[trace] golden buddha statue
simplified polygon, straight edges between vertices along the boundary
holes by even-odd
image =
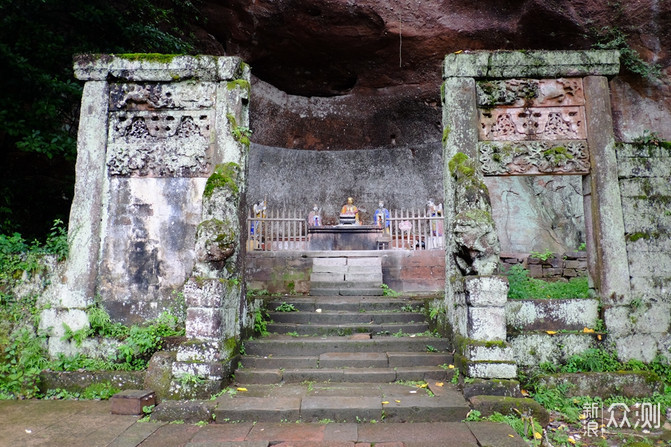
[[[353,198],[348,196],[347,203],[342,207],[340,215],[342,217],[354,217],[354,223],[358,225],[359,223],[359,216],[358,209],[353,203]]]

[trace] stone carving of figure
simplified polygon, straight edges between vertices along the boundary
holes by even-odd
[[[321,226],[322,223],[321,218],[321,211],[317,205],[316,203],[313,207],[313,210],[309,213],[308,218],[308,225],[311,226]]]
[[[384,202],[380,201],[378,205],[378,209],[375,211],[374,216],[375,225],[382,228],[388,233],[390,228],[390,214],[389,210],[384,207]]]
[[[354,217],[355,219],[354,223],[359,225],[359,216],[358,209],[353,203],[353,198],[348,196],[347,202],[342,208],[340,213],[341,217]]]

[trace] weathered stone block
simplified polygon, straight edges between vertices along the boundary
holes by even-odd
[[[514,397],[518,398],[522,397],[520,389],[520,385],[517,380],[495,379],[484,379],[474,378],[467,383],[465,381],[462,386],[464,396],[467,400],[474,396],[484,395]]]
[[[213,420],[213,415],[216,404],[214,401],[194,401],[172,400],[170,401],[165,401],[155,407],[152,412],[151,417],[151,421],[161,421],[165,422],[178,421],[182,421],[188,424],[194,424],[203,421],[209,422]]]
[[[242,60],[236,57],[197,56],[177,55],[167,55],[156,57],[149,55],[137,57],[130,57],[107,55],[82,54],[76,57],[74,65],[75,78],[86,81],[97,80],[103,81],[109,78],[130,81],[154,81],[171,82],[177,79],[225,80],[233,80],[240,71]]]
[[[504,306],[507,300],[508,286],[507,278],[498,276],[480,276],[476,277],[467,277],[464,281],[465,287],[467,291],[466,300],[471,306],[478,307],[491,307],[489,306],[499,307]]]
[[[564,300],[554,299],[547,300],[511,300],[506,303],[506,315],[508,328],[512,331],[557,330],[581,330],[586,327],[593,329],[599,317],[598,311],[599,305],[598,300],[590,299],[568,299]]]
[[[517,367],[514,361],[504,362],[506,361],[473,361],[461,355],[454,355],[455,364],[465,376],[473,378],[486,378],[484,379],[497,378],[505,379],[514,378],[517,376]]]
[[[555,78],[569,76],[573,77],[593,75],[610,76],[618,75],[619,69],[619,52],[612,50],[591,50],[589,51],[514,51],[474,52],[446,55],[444,62],[443,78],[455,77],[518,78]]]
[[[588,349],[596,347],[596,338],[591,334],[559,334],[551,335],[543,333],[527,334],[510,337],[508,340],[512,347],[514,352],[514,356],[519,366],[537,366],[539,363],[548,362],[555,364],[559,364],[564,362],[573,355],[579,354]]]
[[[220,336],[222,325],[221,310],[214,308],[187,308],[186,331],[187,338],[216,338]]]
[[[533,399],[498,396],[482,396],[472,396],[469,400],[473,409],[480,411],[483,417],[487,417],[496,412],[506,415],[513,415],[517,416],[521,413],[526,414],[530,414],[543,428],[549,423],[549,412]]]
[[[468,307],[468,322],[467,337],[472,339],[485,341],[506,340],[506,320],[504,307]]]
[[[658,345],[654,336],[647,334],[635,334],[616,339],[615,342],[617,353],[620,360],[625,362],[633,359],[642,361],[647,363],[653,361],[658,353]]]
[[[565,387],[567,397],[586,396],[606,398],[614,396],[621,396],[629,398],[648,398],[655,393],[662,393],[664,386],[660,378],[652,372],[642,371],[635,372],[629,371],[621,371],[617,372],[596,372],[574,373],[552,374],[539,377],[539,383],[548,387],[556,387],[560,385],[569,385]]]
[[[116,394],[110,398],[111,414],[130,415],[143,414],[143,407],[155,405],[156,401],[156,397],[154,392],[150,390],[126,390]]]
[[[184,285],[183,293],[188,307],[203,308],[214,308],[221,307],[223,299],[226,297],[229,290],[225,281],[218,279],[197,279],[192,278]]]
[[[221,362],[182,362],[176,361],[172,363],[172,373],[176,380],[183,376],[188,375],[196,376],[202,378],[206,378],[212,380],[223,380],[228,373],[228,369],[223,366]]]
[[[221,359],[221,351],[220,343],[217,341],[193,340],[189,340],[189,341],[180,345],[176,357],[176,361],[189,362],[197,361],[208,362],[217,361]]]

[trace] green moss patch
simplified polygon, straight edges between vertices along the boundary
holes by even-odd
[[[217,188],[227,188],[232,193],[237,195],[239,192],[239,188],[237,182],[240,168],[238,164],[231,162],[229,163],[217,165],[212,175],[208,178],[203,195],[205,197],[210,197]]]

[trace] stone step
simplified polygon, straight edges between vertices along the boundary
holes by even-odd
[[[403,298],[359,296],[352,296],[327,295],[319,297],[301,296],[290,296],[279,299],[272,298],[266,301],[266,306],[270,311],[274,311],[277,307],[284,303],[291,304],[299,311],[308,312],[313,312],[320,308],[323,312],[330,311],[355,312],[398,312],[409,306],[416,309],[424,307],[424,302],[407,298]]]
[[[425,322],[423,323],[359,323],[337,324],[326,324],[314,323],[310,324],[298,323],[268,323],[267,329],[270,333],[285,334],[292,333],[311,336],[322,335],[350,336],[354,334],[368,333],[371,334],[386,334],[391,335],[400,333],[405,334],[418,334],[423,333],[429,330],[429,324]]]
[[[386,353],[372,352],[339,352],[335,353],[325,353],[318,356],[244,356],[241,360],[242,368],[273,369],[286,369],[295,368],[300,369],[319,368],[374,367],[378,368],[417,367],[448,365],[453,364],[453,356],[448,353],[424,352],[390,352]]]
[[[344,296],[383,296],[383,291],[378,284],[377,286],[363,287],[344,287],[336,288],[330,287],[326,288],[320,287],[310,289],[310,294],[314,296],[328,296],[336,294]]]
[[[358,383],[362,382],[381,383],[390,383],[400,381],[420,381],[429,380],[450,381],[454,374],[455,369],[449,369],[439,366],[419,366],[413,367],[378,368],[373,367],[355,368],[311,368],[279,369],[244,368],[236,370],[235,375],[236,381],[253,384],[301,383],[307,381],[342,383]]]
[[[407,352],[446,351],[449,347],[448,339],[423,336],[412,337],[374,336],[370,339],[366,340],[333,336],[325,337],[293,337],[286,335],[271,335],[260,339],[246,341],[244,345],[246,354],[261,356],[275,355],[292,356],[311,356],[331,352]]]
[[[394,384],[364,383],[323,383],[264,385],[238,382],[239,387],[249,391],[222,395],[216,399],[215,419],[216,423],[252,421],[265,422],[295,421],[314,422],[327,420],[338,422],[363,422],[367,421],[386,422],[454,422],[463,420],[470,409],[460,392],[449,383],[443,383],[444,392],[439,396],[429,396],[423,388]]]
[[[417,312],[382,312],[378,311],[362,312],[332,311],[322,309],[322,312],[269,312],[270,320],[276,323],[315,324],[345,324],[364,323],[368,324],[399,323],[409,323],[424,322],[425,318],[424,314]]]

